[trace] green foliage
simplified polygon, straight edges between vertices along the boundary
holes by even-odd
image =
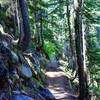
[[[96,35],[97,33],[96,34],[96,29],[92,27],[90,27],[90,31],[91,30],[89,34],[88,32],[88,50],[87,48],[88,54],[89,66],[90,72],[92,76],[91,78],[91,82],[92,86],[89,86],[92,88],[90,89],[92,92],[96,97],[96,98],[100,98],[99,96],[100,90],[99,83],[100,85],[100,71],[98,70],[100,70],[99,66],[100,68],[100,49],[99,45],[98,36]]]
[[[44,49],[44,53],[48,56],[49,59],[53,54],[57,56],[61,53],[61,49],[60,51],[61,47],[60,45],[58,48],[56,44],[49,41],[45,41]]]
[[[96,35],[94,36],[90,34],[91,37],[88,38],[88,45],[89,43],[88,48],[89,48],[88,51],[88,56],[90,63],[94,64],[92,65],[98,64],[96,65],[100,65],[100,48],[98,46],[97,36]],[[95,34],[95,33],[94,32],[94,34]]]
[[[99,81],[100,79],[100,71],[98,71],[97,73],[96,71],[95,79]]]
[[[87,20],[88,21],[90,22],[88,23],[97,23],[100,19],[100,11],[99,13],[100,9],[100,4],[98,0],[85,0],[84,6],[83,13]]]

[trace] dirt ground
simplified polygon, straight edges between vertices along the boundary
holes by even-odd
[[[73,94],[72,90],[70,86],[69,80],[65,75],[65,73],[61,70],[59,66],[56,66],[55,68],[54,64],[52,64],[54,65],[50,64],[53,65],[48,68],[46,73],[48,82],[48,87],[51,92],[55,97],[57,100],[77,100],[77,99]]]

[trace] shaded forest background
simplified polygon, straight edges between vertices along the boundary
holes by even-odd
[[[27,78],[35,82],[44,89],[46,83],[46,79],[45,72],[48,66],[47,66],[49,62],[55,61],[59,63],[60,59],[62,59],[66,62],[66,66],[62,66],[66,75],[70,80],[72,87],[78,86],[79,95],[78,99],[81,100],[100,100],[100,1],[98,0],[42,0],[0,0],[0,60],[4,59],[3,54],[7,56],[5,61],[7,62],[7,66],[12,66],[12,68],[8,68],[9,71],[13,71],[17,70],[18,74],[26,81]],[[21,82],[21,86],[25,90],[27,90],[27,85],[25,85],[27,82],[23,85],[23,82]],[[29,69],[27,68],[25,73],[25,66],[30,66]],[[1,86],[6,82],[0,83],[1,88],[6,88]],[[35,88],[32,92],[36,91]],[[5,74],[0,74],[1,76]],[[91,95],[91,99],[90,98]]]

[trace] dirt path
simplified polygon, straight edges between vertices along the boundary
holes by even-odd
[[[48,78],[47,81],[48,79],[48,87],[51,92],[56,98],[58,100],[78,100],[72,95],[72,91],[70,85],[69,80],[65,75],[63,71],[58,67],[50,67],[47,72],[46,74]]]

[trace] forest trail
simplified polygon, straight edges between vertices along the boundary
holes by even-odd
[[[48,68],[46,73],[48,82],[48,88],[54,96],[55,96],[56,100],[77,100],[75,96],[74,96],[71,88],[69,79],[66,77],[64,72],[60,67],[56,66],[55,67],[53,63],[53,66],[51,66]]]

